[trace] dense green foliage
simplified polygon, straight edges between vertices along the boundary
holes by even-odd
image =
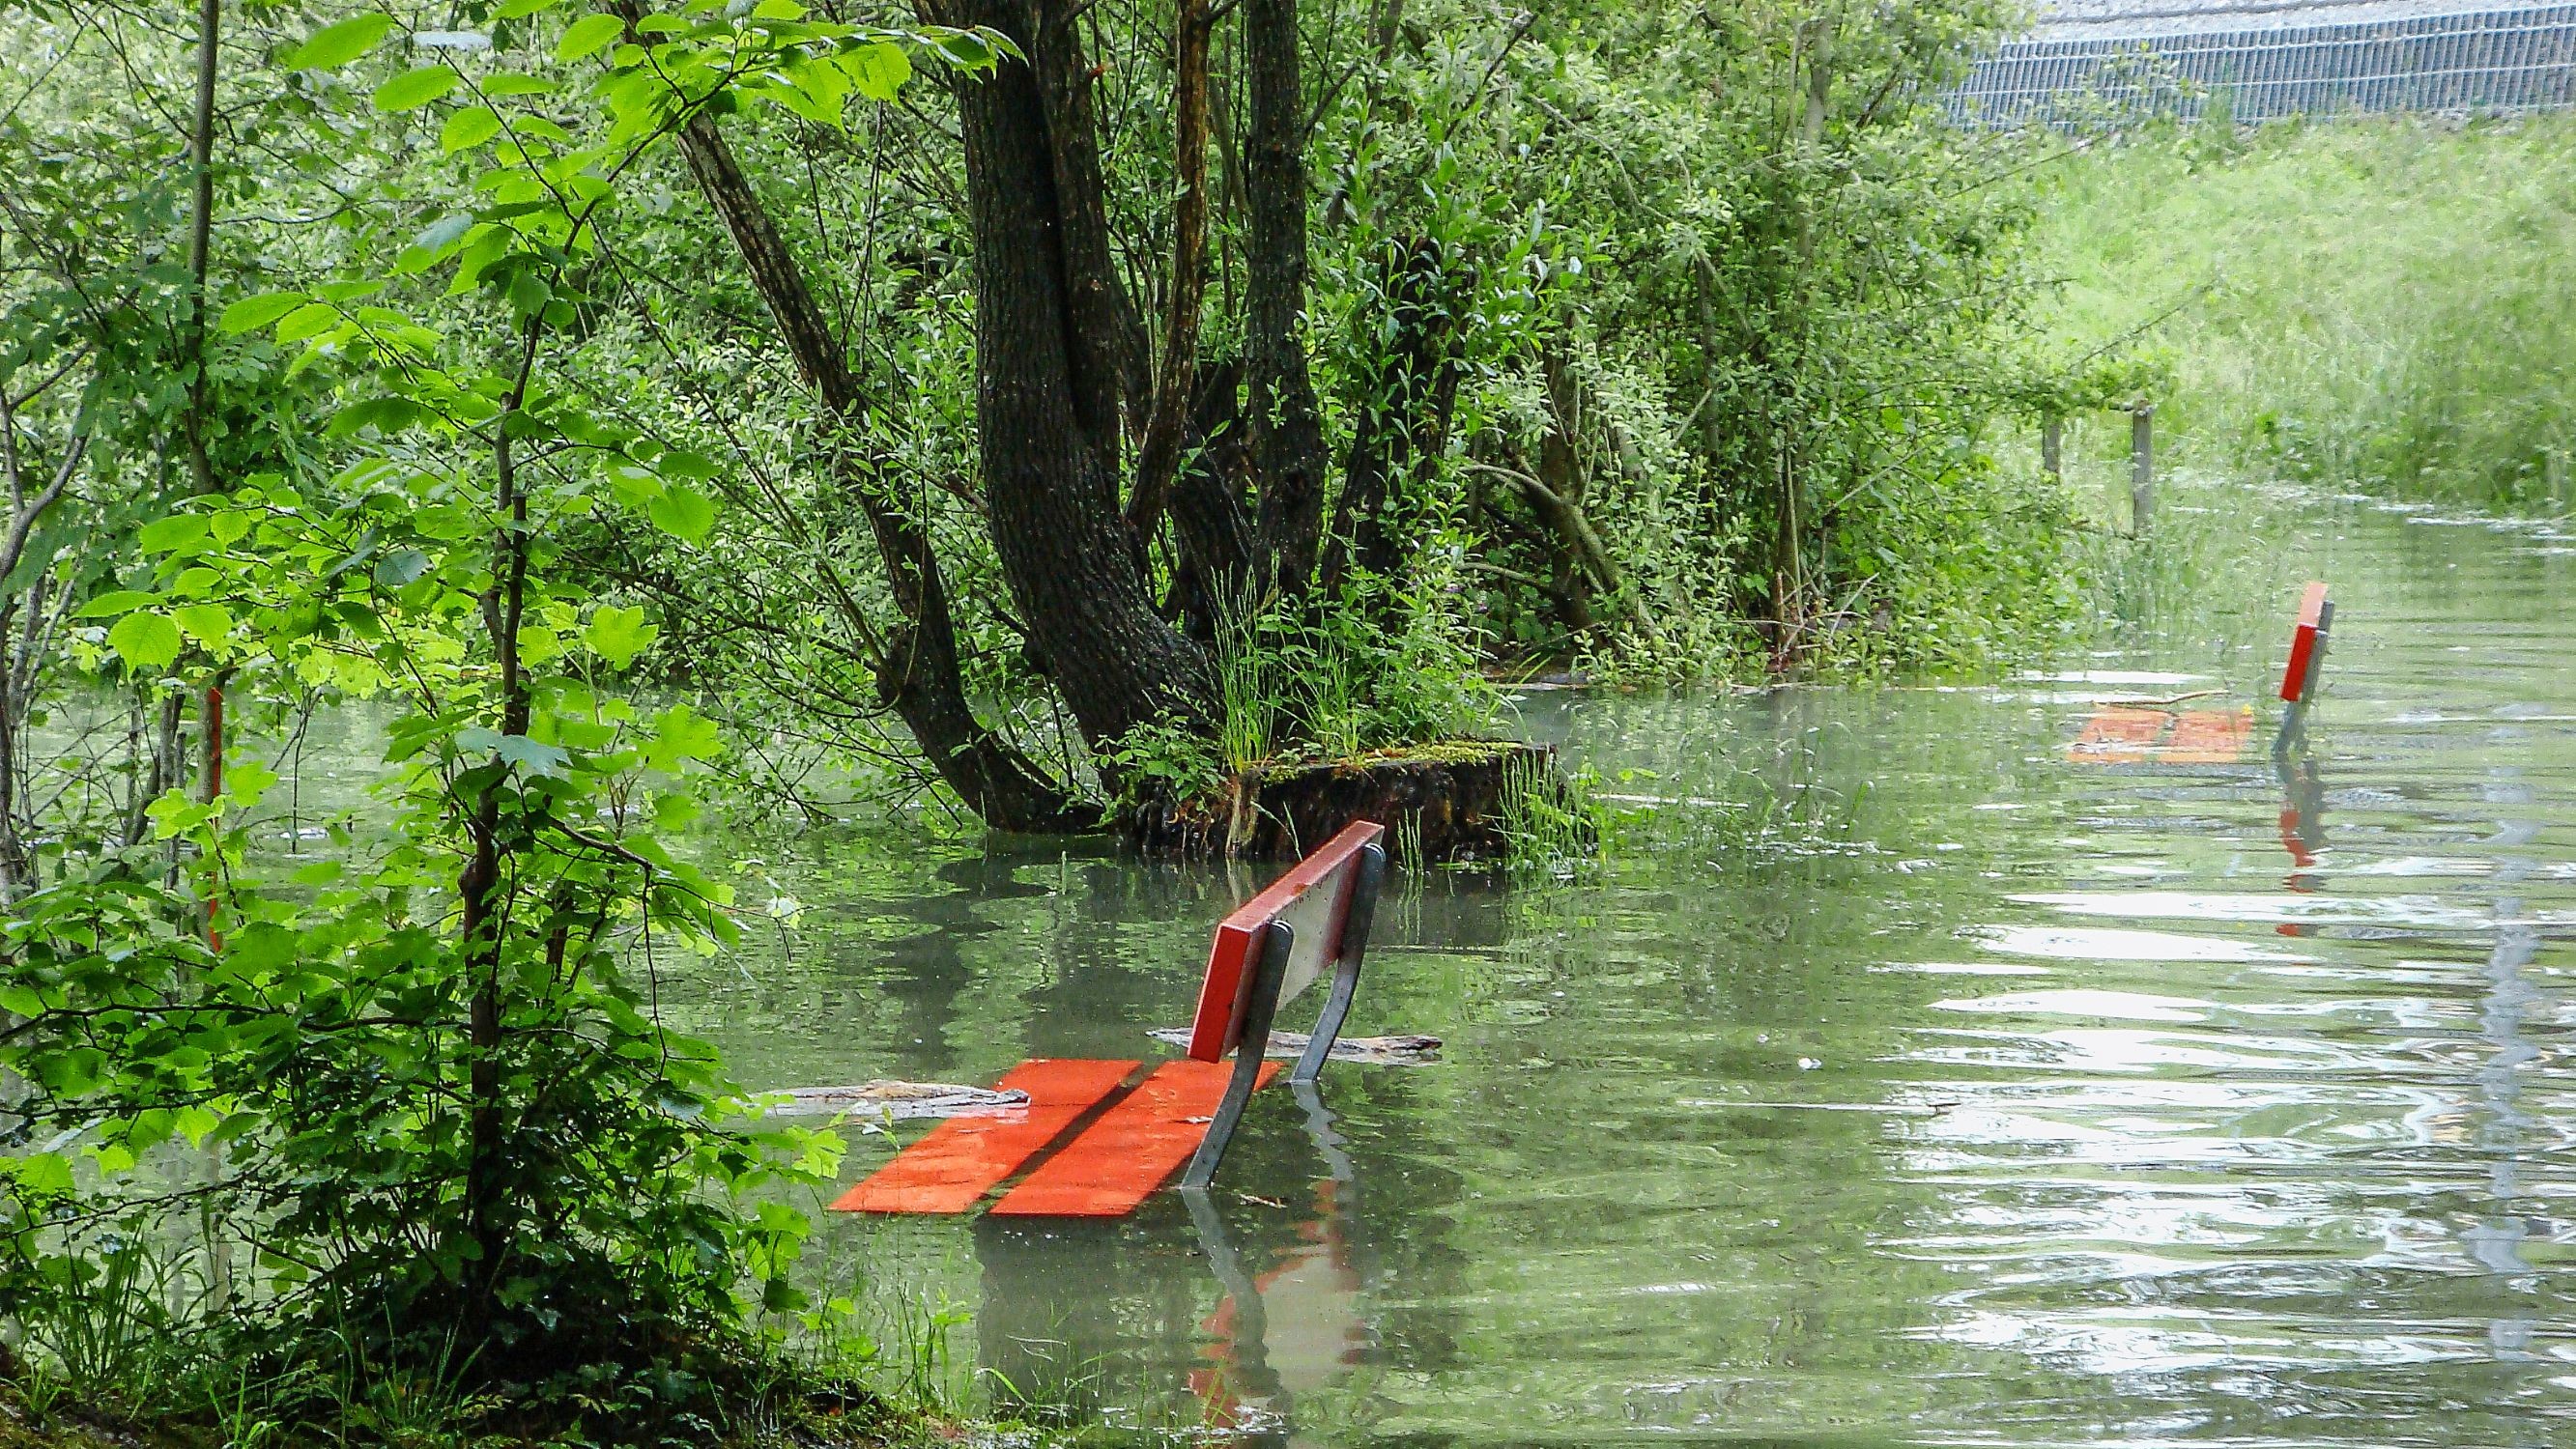
[[[2566,464],[2576,441],[2576,320],[2566,306],[2567,279],[2576,269],[2576,129],[2565,115],[2466,124],[2412,117],[2166,131],[2098,147],[2048,167],[2040,248],[2066,284],[2060,328],[2089,346],[2139,332],[2175,365],[2172,389],[2159,405],[2159,424],[2216,464],[2251,463],[2336,487],[2517,507],[2567,502]]]
[[[2012,650],[2072,604],[2061,500],[2034,475],[2000,469],[1988,450],[1993,422],[2062,387],[2027,348],[2026,308],[2034,299],[2017,244],[2029,212],[2015,173],[2031,154],[2023,138],[1958,133],[1928,102],[1995,11],[1939,5],[1882,7],[1870,13],[1619,5],[1532,35],[1542,45],[1504,102],[1508,156],[1490,184],[1568,231],[1591,262],[1527,357],[1497,377],[1487,427],[1469,434],[1470,471],[1494,558],[1542,581],[1533,592],[1496,600],[1499,629],[1540,643],[1533,604],[1628,668],[1687,676],[1803,660],[1971,665]]]
[[[412,236],[410,171],[386,172],[371,188],[408,241],[342,254],[337,274],[232,300],[208,340],[194,336],[190,273],[145,264],[181,334],[265,387],[244,400],[167,385],[158,400],[214,453],[214,487],[171,498],[141,528],[109,534],[74,501],[54,513],[73,560],[109,548],[102,586],[77,591],[69,661],[163,698],[203,681],[209,730],[226,686],[253,703],[306,691],[384,700],[393,712],[375,809],[336,826],[338,851],[287,875],[251,847],[269,769],[243,758],[183,791],[131,788],[139,830],[115,812],[52,810],[11,843],[0,1063],[11,1083],[0,1300],[57,1372],[128,1409],[330,1432],[383,1395],[442,1398],[455,1419],[611,1438],[734,1433],[782,1379],[754,1318],[806,1307],[784,1278],[804,1220],[739,1195],[774,1178],[818,1180],[838,1158],[834,1138],[725,1129],[733,1094],[708,1049],[662,1030],[650,1006],[669,957],[727,937],[726,894],[656,839],[687,821],[718,731],[685,703],[647,710],[601,687],[652,639],[641,610],[588,602],[563,576],[564,541],[601,512],[629,512],[683,539],[709,532],[708,464],[626,428],[556,360],[582,350],[600,232],[635,161],[706,107],[821,74],[889,94],[908,47],[988,62],[972,37],[912,37],[707,12],[625,47],[596,80],[568,85],[557,66],[470,67],[438,53],[373,85],[367,111],[406,118],[447,97],[429,182],[482,203]],[[71,250],[13,322],[42,370],[85,377],[65,458],[80,463],[89,409],[125,378],[88,361],[138,320],[93,299],[99,280]],[[319,149],[351,112],[287,103],[381,46],[393,22],[365,13],[319,29],[284,54],[279,130]],[[572,63],[625,33],[599,16],[566,26],[553,55]],[[154,1318],[172,1313],[188,1352],[146,1364]],[[134,1265],[185,1262],[187,1292],[150,1290]],[[14,603],[53,624],[62,602],[40,586]],[[79,784],[103,763],[72,749],[55,768]],[[99,447],[100,470],[150,457]],[[235,405],[264,426],[225,426]]]
[[[692,865],[680,833],[711,802],[835,808],[860,789],[919,794],[1012,829],[1097,828],[1111,809],[1201,808],[1270,763],[1439,739],[1490,721],[1486,668],[1573,660],[1649,678],[1992,661],[2042,638],[2079,597],[2064,498],[1988,448],[2000,425],[2081,391],[2032,350],[2018,141],[1949,131],[1928,103],[1994,15],[1940,4],[1822,10],[1567,2],[1516,15],[1452,0],[1367,6],[948,3],[921,7],[495,0],[150,7],[56,0],[0,11],[0,398],[11,511],[0,540],[0,1132],[0,1307],[32,1346],[27,1373],[227,1432],[387,1438],[396,1400],[514,1432],[737,1437],[816,1379],[787,1367],[790,1330],[843,1366],[851,1341],[786,1278],[804,1223],[768,1190],[828,1172],[832,1142],[732,1122],[721,1064],[657,1019],[658,973],[734,930],[727,890]],[[331,821],[320,857],[280,859],[279,741],[355,708],[388,722],[368,809]],[[132,1346],[155,1330],[190,1347],[138,1379]],[[1521,833],[1574,838],[1581,822],[1530,817]]]

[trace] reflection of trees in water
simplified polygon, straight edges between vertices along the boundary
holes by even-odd
[[[2490,1218],[2464,1233],[2471,1256],[2490,1273],[2522,1276],[2533,1271],[2522,1250],[2530,1225],[2516,1208],[2524,1194],[2518,1167],[2521,1154],[2536,1146],[2536,1124],[2519,1106],[2521,1069],[2541,1056],[2525,1032],[2525,1015],[2543,999],[2525,973],[2538,957],[2541,936],[2533,925],[2518,923],[2526,911],[2520,895],[2505,895],[2494,900],[2497,938],[2486,964],[2487,985],[2480,1015],[2480,1033],[2491,1052],[2475,1073],[2484,1120],[2478,1134],[2479,1145],[2489,1156]],[[2491,881],[2508,887],[2527,879],[2538,864],[2532,857],[2514,852],[2538,839],[2542,822],[2527,818],[2500,821],[2488,844],[2497,849]],[[2528,1358],[2537,1318],[2524,1314],[2491,1317],[2487,1325],[2490,1344],[2501,1356]],[[2491,803],[2530,808],[2536,793],[2507,766],[2484,792]]]
[[[1012,862],[981,854],[945,861],[932,874],[950,889],[945,893],[900,896],[880,903],[886,917],[923,928],[885,940],[876,947],[875,990],[897,1009],[887,1029],[897,1049],[923,1077],[955,1076],[960,1064],[949,1033],[961,1016],[960,999],[976,978],[965,951],[968,944],[1004,930],[991,917],[990,903],[1049,895],[1047,887],[1020,881]]]

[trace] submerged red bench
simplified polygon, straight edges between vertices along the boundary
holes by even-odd
[[[990,1209],[995,1215],[1114,1217],[1133,1211],[1186,1162],[1179,1187],[1202,1188],[1211,1180],[1252,1093],[1278,1073],[1264,1055],[1277,1009],[1329,974],[1332,984],[1310,1043],[1289,1074],[1296,1081],[1316,1078],[1347,1017],[1386,867],[1382,825],[1356,821],[1217,926],[1185,1057],[1163,1063],[1130,1088],[1139,1060],[1046,1059],[1023,1062],[997,1084],[1028,1093],[1027,1105],[1001,1114],[944,1121],[831,1205],[838,1211],[947,1214],[966,1212],[1033,1162],[1038,1165]],[[1078,1132],[1049,1156],[1047,1151],[1078,1126]]]
[[[2167,703],[2101,705],[2087,718],[2076,740],[2065,749],[2069,761],[2103,765],[2172,764],[2227,764],[2239,760],[2254,724],[2250,709],[2176,711]],[[2300,740],[2326,651],[2334,610],[2325,582],[2311,582],[2304,592],[2279,693],[2288,706],[2273,745],[2276,756]]]

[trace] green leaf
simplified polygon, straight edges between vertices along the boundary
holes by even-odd
[[[379,13],[356,16],[326,27],[281,58],[280,63],[288,69],[327,69],[336,67],[356,58],[374,47],[394,25],[393,17]]]
[[[541,743],[523,735],[508,735],[500,737],[493,748],[499,757],[530,775],[561,775],[570,758],[568,752],[557,746]]]
[[[472,232],[477,223],[470,214],[452,213],[426,226],[398,256],[393,269],[397,274],[406,275],[425,270],[446,255]],[[465,116],[473,112],[458,112]]]
[[[901,47],[891,42],[879,42],[854,51],[842,59],[841,65],[860,94],[874,101],[889,102],[895,100],[900,87],[913,75],[909,59]]]
[[[595,610],[585,629],[584,637],[590,648],[618,668],[626,668],[641,650],[658,636],[658,627],[645,623],[645,611],[641,606],[625,607],[603,605]]]
[[[701,481],[715,478],[720,470],[715,461],[700,453],[679,449],[669,449],[661,453],[654,461],[654,469],[665,478]]]
[[[441,139],[442,154],[449,154],[481,145],[499,133],[501,126],[497,115],[489,106],[474,106],[461,109],[452,114],[442,128]]]
[[[422,415],[422,409],[408,398],[380,397],[353,403],[335,414],[325,428],[326,437],[347,438],[370,426],[389,437],[416,423]]]
[[[965,70],[978,71],[994,67],[998,58],[995,51],[982,34],[968,31],[958,31],[934,37],[933,44],[950,64]]]
[[[531,318],[540,315],[553,297],[552,289],[534,266],[519,269],[509,284],[508,295],[511,304],[522,318]]]
[[[378,560],[373,570],[373,577],[379,583],[389,587],[399,587],[415,581],[428,571],[431,562],[427,555],[418,549],[398,548],[388,552]]]
[[[795,113],[818,124],[840,127],[846,98],[851,88],[850,76],[838,57],[823,57],[794,66],[785,72],[790,87],[772,90],[772,97]]]
[[[219,644],[229,637],[233,621],[230,612],[220,604],[200,603],[181,607],[173,611],[173,619],[184,634],[208,646]]]
[[[74,1180],[69,1162],[58,1153],[37,1153],[17,1160],[14,1164],[15,1174],[23,1190],[36,1193],[67,1193],[73,1190]]]
[[[650,767],[674,773],[686,760],[711,758],[721,750],[721,732],[715,723],[698,714],[686,704],[680,704],[665,710],[655,720],[655,736],[643,746],[641,753]]]
[[[654,526],[673,536],[692,543],[704,541],[714,523],[714,505],[705,495],[692,488],[676,483],[669,486],[648,504],[648,516]]]
[[[202,1148],[207,1137],[220,1123],[218,1115],[202,1105],[192,1104],[177,1109],[173,1123],[175,1130],[194,1147]]]
[[[307,339],[329,329],[341,318],[338,309],[326,303],[315,302],[300,306],[279,322],[276,332],[276,339],[283,344]]]
[[[567,28],[557,45],[556,58],[562,61],[577,60],[594,53],[609,44],[623,33],[624,23],[617,15],[594,14],[575,22]]]
[[[104,594],[92,599],[78,611],[77,618],[96,618],[129,613],[136,609],[152,606],[161,602],[160,596],[147,592],[123,590]]]
[[[445,95],[458,81],[457,73],[450,67],[442,64],[415,69],[382,84],[373,93],[373,105],[380,111],[392,113],[417,109]]]
[[[131,668],[163,669],[175,661],[184,643],[178,625],[160,613],[130,613],[110,630],[106,642]]]
[[[638,463],[622,461],[608,465],[607,478],[619,501],[629,506],[641,506],[658,497],[668,486],[664,478],[650,468]]]
[[[699,814],[698,804],[683,790],[656,795],[653,806],[656,830],[675,834],[687,828]]]
[[[256,330],[267,326],[306,303],[304,294],[293,292],[273,292],[245,299],[228,306],[220,316],[218,324],[221,330],[229,334],[237,334]]]
[[[208,539],[211,530],[208,518],[201,514],[176,514],[146,523],[138,532],[138,545],[147,553],[172,553],[190,549]]]

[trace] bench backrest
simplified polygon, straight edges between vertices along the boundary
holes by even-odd
[[[1293,950],[1282,979],[1279,1001],[1282,1006],[1334,968],[1347,952],[1365,943],[1344,941],[1365,848],[1384,836],[1383,825],[1357,820],[1220,923],[1216,929],[1188,1046],[1189,1057],[1216,1062],[1237,1045],[1244,1025],[1257,957],[1272,921],[1286,923],[1293,931]]]
[[[2305,591],[2279,693],[2284,701],[2295,704],[2305,702],[2322,662],[2322,651],[2331,626],[2333,607],[2326,583],[2310,582]]]

